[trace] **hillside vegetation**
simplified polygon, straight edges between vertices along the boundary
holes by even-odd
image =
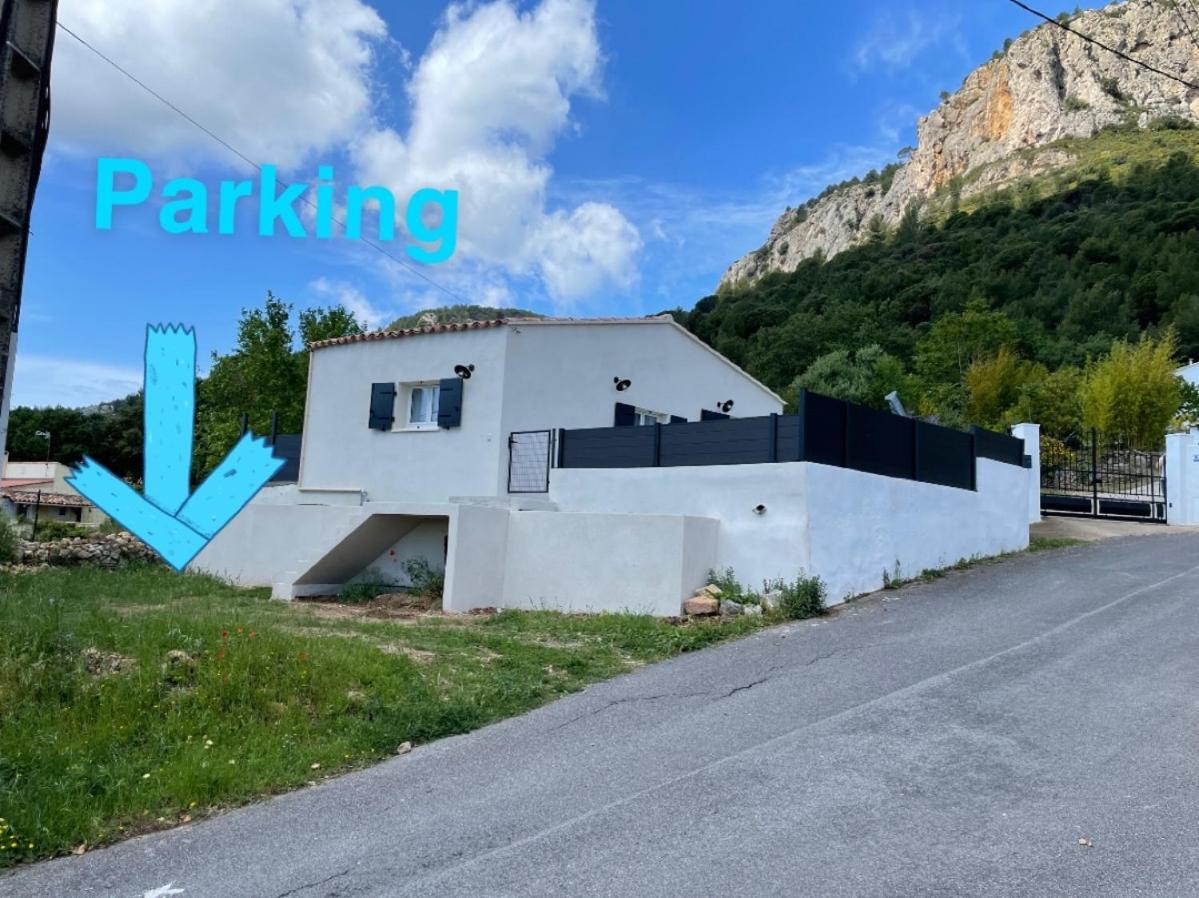
[[[1009,372],[1011,393],[1056,371],[1081,376],[1088,361],[1109,353],[1114,342],[1174,330],[1180,355],[1199,354],[1199,133],[1173,122],[1151,131],[1109,130],[1091,139],[1062,141],[1049,150],[1069,152],[1073,163],[964,204],[955,200],[951,183],[923,218],[911,214],[893,231],[876,227],[868,243],[826,259],[807,259],[792,273],[772,273],[751,285],[702,299],[691,311],[677,314],[692,331],[778,391],[792,391],[800,377],[854,365],[857,352],[869,348],[871,371],[881,353],[889,386],[898,386],[905,401],[954,422],[968,417],[970,366],[987,361]]]
[[[383,330],[400,330],[439,324],[462,323],[520,317],[544,317],[538,313],[518,308],[504,308],[474,305],[458,304],[450,306],[429,309],[397,318]]]

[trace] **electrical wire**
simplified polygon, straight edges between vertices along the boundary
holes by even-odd
[[[1078,31],[1019,0],[1008,0],[1014,5],[1056,27],[1080,38],[1146,70],[1167,78],[1194,90],[1199,90],[1199,84],[1187,80],[1177,75],[1164,71]]]
[[[182,109],[86,40],[62,22],[57,21],[59,28],[98,57],[231,153],[261,173],[262,166],[226,140]],[[467,299],[436,281],[374,241],[361,237],[361,241],[382,254],[403,268],[462,304],[469,304]],[[298,198],[314,209],[318,206],[305,195]],[[334,222],[344,228],[346,222],[334,217]]]

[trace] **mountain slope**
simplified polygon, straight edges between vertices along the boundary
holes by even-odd
[[[735,290],[706,297],[683,317],[692,331],[777,390],[784,390],[818,358],[835,350],[855,350],[876,343],[912,372],[918,372],[921,342],[936,322],[976,308],[1003,327],[1005,344],[1023,358],[1053,369],[1081,364],[1108,351],[1114,339],[1133,338],[1171,324],[1178,332],[1182,354],[1199,357],[1199,130],[1164,130],[1127,133],[1106,132],[1090,139],[1065,141],[1057,148],[1076,161],[964,202],[958,211],[943,210],[851,248],[829,260],[807,259],[792,272],[776,272]]]
[[[969,74],[961,88],[918,122],[918,146],[903,164],[832,189],[795,210],[787,210],[775,223],[764,246],[733,263],[720,281],[720,291],[746,286],[772,271],[794,271],[804,259],[822,255],[828,259],[870,238],[870,234],[899,226],[906,215],[926,214],[929,206],[943,206],[992,191],[1011,182],[1078,162],[1069,149],[1061,146],[1052,152],[1029,153],[1070,138],[1086,138],[1110,126],[1148,128],[1156,122],[1199,121],[1199,96],[1179,83],[1147,71],[1046,23],[1023,34],[992,60]],[[1174,2],[1131,0],[1072,17],[1070,27],[1165,71],[1187,74],[1199,70],[1199,47],[1187,31]]]

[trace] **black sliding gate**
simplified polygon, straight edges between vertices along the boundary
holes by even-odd
[[[1045,513],[1131,519],[1165,523],[1166,516],[1166,488],[1163,451],[1134,449],[1126,440],[1092,430],[1062,438],[1041,434],[1041,508]]]

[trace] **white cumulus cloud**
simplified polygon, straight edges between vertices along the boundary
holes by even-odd
[[[951,14],[939,15],[911,8],[905,11],[891,10],[875,19],[869,32],[857,45],[852,55],[851,68],[858,73],[880,66],[891,71],[909,68],[926,51],[948,40],[960,45],[961,38],[959,33],[960,17]]]
[[[82,407],[108,401],[134,393],[142,388],[143,370],[137,368],[17,352],[13,389],[13,405],[38,407],[51,406]]]
[[[387,324],[398,315],[394,309],[375,304],[357,287],[348,283],[321,277],[311,283],[308,288],[318,296],[340,305],[353,314],[358,322],[367,329],[376,329]]]
[[[360,183],[382,183],[404,197],[423,185],[459,190],[459,254],[467,261],[493,265],[514,276],[537,275],[551,299],[566,306],[607,286],[626,289],[637,280],[636,256],[642,245],[638,230],[613,204],[591,200],[570,209],[549,209],[545,193],[553,172],[546,157],[562,134],[572,132],[571,103],[576,96],[601,96],[602,61],[592,0],[546,0],[524,12],[507,0],[477,6],[451,5],[432,41],[408,82],[412,119],[406,134],[384,126],[367,135],[352,148]]]
[[[374,8],[359,0],[158,0],[151,2],[114,2],[110,0],[62,0],[60,21],[200,122],[258,162],[295,168],[310,154],[342,145],[369,121],[372,105],[371,69],[387,28]],[[57,39],[53,73],[53,145],[65,150],[123,152],[141,157],[216,156],[228,162],[228,151],[64,33]]]

